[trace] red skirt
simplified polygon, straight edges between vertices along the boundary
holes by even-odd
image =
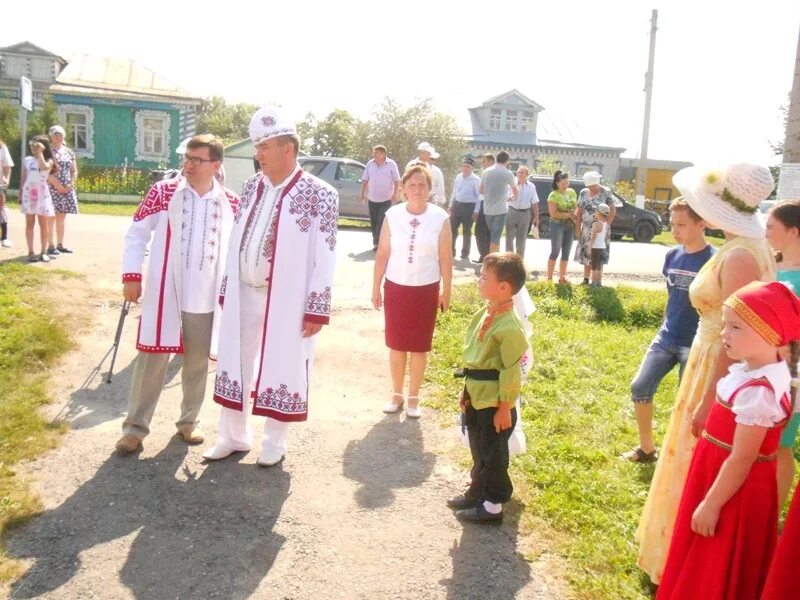
[[[800,548],[800,487],[797,487],[787,517],[782,534],[781,534],[763,593],[762,600],[787,600],[793,598],[800,598],[800,573],[798,573],[798,548]]]
[[[385,279],[384,287],[385,342],[390,349],[405,352],[424,353],[431,351],[433,335],[439,302],[439,282],[421,286],[406,286],[397,284]]]
[[[701,438],[697,445],[687,478],[661,583],[656,600],[757,600],[760,596],[776,543],[778,514],[777,507],[776,461],[755,462],[741,487],[722,508],[714,535],[708,539],[691,532],[691,521],[694,511],[707,494],[729,452]]]

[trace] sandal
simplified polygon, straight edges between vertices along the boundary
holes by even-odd
[[[642,450],[641,447],[637,447],[623,454],[620,457],[631,462],[642,464],[651,464],[656,462],[658,458],[658,450],[653,450],[652,452],[648,453]]]
[[[383,408],[383,412],[387,414],[394,414],[402,410],[404,403],[404,397],[402,393],[392,393],[393,398],[399,397],[402,400],[398,403],[391,401],[385,404]]]
[[[417,400],[417,406],[413,407],[407,405],[406,412],[406,417],[414,419],[419,419],[422,415],[422,413],[419,404],[419,396],[410,396],[406,399],[410,402],[412,399]]]
[[[32,263],[39,262],[40,260],[40,256],[32,253],[28,255],[27,260],[28,262]]]

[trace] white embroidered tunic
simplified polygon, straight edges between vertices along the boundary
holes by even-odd
[[[182,300],[181,305],[184,312],[203,314],[213,312],[218,297],[217,280],[217,273],[220,251],[221,219],[221,204],[219,186],[215,181],[211,190],[201,197],[188,184],[183,193],[183,218],[181,235],[182,253]]]
[[[284,180],[274,187],[267,176],[263,177],[264,190],[260,198],[255,199],[256,203],[248,217],[243,234],[240,250],[240,282],[252,287],[265,287],[269,276],[274,245],[273,240],[276,232],[277,218],[276,206],[280,195],[299,169],[299,166]]]

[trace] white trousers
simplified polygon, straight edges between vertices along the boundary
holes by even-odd
[[[258,374],[261,342],[263,333],[267,288],[254,288],[241,283],[240,288],[240,353],[242,368],[242,386],[244,405],[241,411],[221,407],[219,430],[219,443],[238,450],[248,450],[252,447],[253,435],[249,422],[249,417],[252,411],[252,401],[249,397]],[[262,451],[278,450],[285,454],[287,450],[289,423],[278,421],[267,416],[262,443]]]

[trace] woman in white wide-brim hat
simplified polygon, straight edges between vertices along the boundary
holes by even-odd
[[[775,264],[765,239],[765,229],[757,213],[759,204],[769,196],[775,187],[769,168],[741,162],[716,171],[690,167],[675,174],[673,181],[692,209],[711,227],[724,231],[725,242],[697,274],[689,288],[690,301],[701,317],[681,382],[636,536],[639,546],[639,564],[656,584],[660,582],[685,481],[697,438],[702,434],[706,418],[715,398],[717,381],[726,373],[732,361],[721,351],[722,303],[730,294],[753,280],[769,281],[775,278]]]

